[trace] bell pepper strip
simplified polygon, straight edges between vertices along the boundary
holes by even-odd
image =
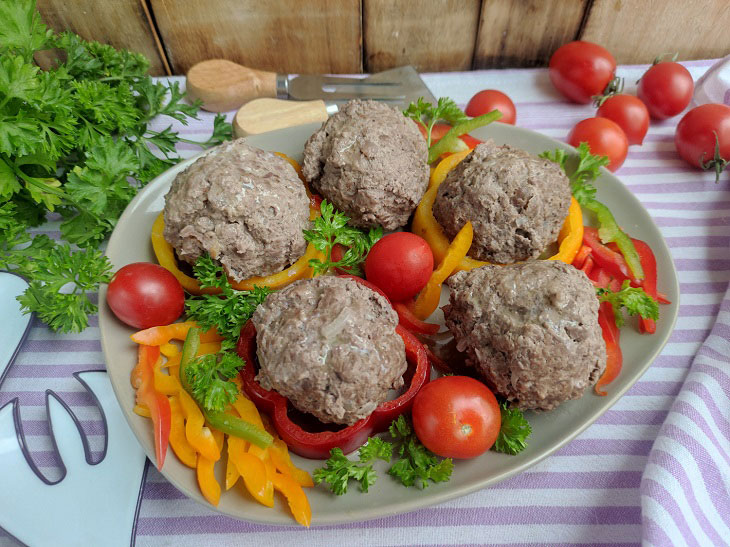
[[[191,468],[195,468],[197,464],[197,454],[194,448],[188,441],[185,435],[185,425],[182,407],[178,396],[170,396],[169,400],[171,415],[170,444],[175,454],[182,463]]]
[[[241,476],[233,459],[232,453],[235,445],[230,444],[232,439],[246,443],[238,438],[229,436],[227,446],[227,451],[228,455],[226,463],[225,484],[225,490],[228,491],[235,485]]]
[[[582,206],[596,214],[598,222],[599,228],[597,232],[601,242],[605,244],[611,242],[616,243],[624,259],[629,271],[625,276],[635,280],[640,280],[644,278],[644,273],[638,253],[631,239],[619,226],[610,210],[604,204],[592,199],[582,201]]]
[[[666,295],[666,294],[659,292],[657,292],[657,296],[656,298],[659,304],[670,304],[671,302]]]
[[[200,406],[201,413],[210,426],[217,430],[229,435],[239,437],[262,448],[268,447],[274,438],[264,430],[227,412],[210,410]],[[188,333],[183,346],[179,372],[180,382],[184,391],[193,396],[192,390],[187,380],[187,369],[196,354],[200,344],[199,329],[191,328]]]
[[[571,263],[575,267],[578,269],[582,269],[586,258],[590,255],[591,251],[590,247],[584,244],[582,244],[578,252]]]
[[[602,302],[599,309],[598,320],[602,330],[602,334],[606,347],[607,360],[606,369],[595,385],[594,390],[599,396],[604,396],[608,393],[600,388],[612,382],[620,373],[622,366],[622,354],[619,342],[619,329],[616,325],[613,308],[609,302]]]
[[[583,262],[583,266],[579,269],[584,272],[586,275],[590,275],[591,271],[592,271],[594,266],[594,262],[591,256],[588,256]]]
[[[428,154],[428,163],[431,163],[437,159],[443,154],[458,149],[458,138],[462,135],[469,133],[494,121],[499,120],[502,116],[501,112],[497,110],[493,111],[457,124],[453,127],[436,143],[430,146]]]
[[[267,507],[273,507],[274,503],[273,494],[273,484],[268,479],[268,475],[264,461],[248,452],[247,451],[248,443],[242,439],[228,436],[229,448],[229,461],[233,462],[239,475],[243,478],[244,484],[247,490],[256,501]]]
[[[610,275],[617,278],[621,281],[625,279],[632,279],[629,268],[623,256],[618,252],[614,251],[602,243],[597,229],[589,226],[584,227],[583,241],[585,245],[591,248],[591,256],[595,264]]]
[[[134,333],[130,337],[133,341],[139,344],[154,346],[161,346],[168,343],[172,340],[185,340],[190,329],[199,327],[195,321],[188,321],[184,322],[160,326],[153,327]],[[203,343],[222,341],[222,338],[213,327],[212,329],[200,333],[200,341]]]
[[[136,393],[136,400],[137,404],[146,406],[150,413],[150,417],[153,423],[155,453],[158,470],[163,467],[169,441],[171,416],[169,402],[166,396],[156,391],[154,387],[154,368],[160,357],[159,346],[151,346],[141,345],[138,350],[139,362],[135,370],[139,380]]]
[[[164,238],[164,219],[161,212],[153,224],[151,235],[153,250],[159,264],[172,273],[189,293],[196,295],[205,294],[216,294],[220,292],[220,288],[211,288],[201,289],[200,284],[197,279],[189,276],[179,269],[173,248]],[[316,250],[310,243],[307,248],[304,255],[288,268],[271,276],[253,277],[240,281],[229,280],[232,287],[236,290],[252,290],[254,285],[277,289],[304,277],[310,271],[309,260],[314,257]]]
[[[133,412],[138,415],[145,418],[151,418],[151,414],[149,410],[145,405],[141,404],[136,404],[133,408]]]
[[[160,351],[163,355],[169,359],[176,356],[180,354],[180,348],[175,344],[171,342],[166,342],[168,343],[160,344]]]
[[[221,492],[221,488],[215,476],[214,472],[215,460],[208,459],[201,455],[198,459],[196,467],[196,473],[198,484],[202,494],[208,502],[215,506],[219,503]],[[213,431],[213,437],[219,452],[222,450],[224,435],[218,431]]]
[[[303,490],[301,485],[296,482],[290,477],[281,473],[274,472],[272,476],[272,480],[274,488],[285,496],[287,500],[289,508],[295,520],[300,524],[306,527],[310,527],[312,514],[310,505],[306,495]]]
[[[558,239],[559,245],[558,252],[552,256],[547,260],[559,260],[569,264],[573,262],[583,243],[583,234],[584,230],[582,210],[575,198],[571,197],[571,201],[568,214],[559,233]]]
[[[162,372],[162,361],[159,359],[154,368],[153,374],[154,376],[154,386],[155,390],[166,395],[176,395],[180,389],[180,383],[176,377]]]
[[[211,430],[206,426],[204,417],[197,404],[193,399],[186,391],[182,390],[179,394],[180,401],[183,412],[185,416],[185,434],[188,441],[202,457],[210,460],[217,461],[220,457],[220,453],[217,448]]]
[[[648,295],[655,299],[658,299],[657,286],[657,270],[656,259],[653,252],[648,244],[641,240],[631,238],[633,243],[639,256],[644,273],[644,278],[641,283],[641,286]],[[652,334],[656,332],[656,324],[655,319],[639,317],[639,332]]]
[[[449,246],[443,258],[429,279],[426,285],[417,296],[412,311],[417,318],[424,319],[431,315],[437,308],[440,300],[442,284],[455,270],[466,255],[472,243],[473,237],[473,227],[469,220],[461,229]]]
[[[408,307],[404,302],[397,302],[392,304],[399,317],[399,324],[411,332],[416,333],[430,335],[435,334],[440,330],[440,325],[421,321]]]
[[[269,413],[278,434],[293,452],[308,458],[319,459],[328,459],[331,448],[338,447],[345,453],[351,452],[363,444],[369,436],[385,429],[401,414],[409,410],[416,394],[428,380],[430,375],[430,367],[424,346],[415,336],[400,326],[396,326],[396,331],[404,341],[408,368],[405,375],[408,388],[397,398],[383,403],[369,416],[352,425],[339,430],[310,431],[295,423],[288,416],[288,400],[276,392],[263,389],[257,382],[255,378],[257,370],[256,347],[256,329],[250,320],[243,327],[237,345],[237,351],[247,364],[240,372],[245,393],[257,406]]]
[[[287,445],[280,438],[276,438],[269,448],[269,454],[277,470],[290,477],[303,487],[313,487],[314,485],[311,475],[306,471],[295,466],[291,459]]]

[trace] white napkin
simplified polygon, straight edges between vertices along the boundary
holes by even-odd
[[[718,103],[725,104],[730,106],[730,54],[713,65],[695,84],[695,89],[692,101],[692,107],[708,103]]]

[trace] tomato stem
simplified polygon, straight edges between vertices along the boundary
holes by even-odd
[[[704,163],[704,152],[702,157],[699,161],[700,167],[705,170],[714,169],[716,176],[715,184],[719,184],[719,178],[721,174],[727,166],[729,162],[720,156],[720,148],[719,137],[716,131],[712,131],[715,136],[715,142],[714,157],[710,160]]]

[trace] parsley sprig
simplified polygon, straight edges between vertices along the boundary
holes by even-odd
[[[521,410],[516,408],[508,408],[507,403],[505,402],[500,405],[501,417],[501,428],[492,450],[512,455],[516,455],[527,447],[527,439],[531,433],[531,427],[529,423],[525,418]]]
[[[324,274],[330,270],[336,268],[346,270],[355,275],[362,275],[362,270],[360,266],[365,259],[370,249],[383,235],[383,231],[381,227],[372,228],[366,233],[359,229],[348,225],[349,217],[342,213],[334,210],[334,206],[325,200],[323,200],[320,207],[321,215],[314,220],[312,229],[303,231],[305,240],[313,244],[315,248],[325,254],[324,261],[317,259],[309,259],[309,265],[314,271],[315,276]],[[338,244],[348,247],[340,261],[332,260],[332,249]]]
[[[31,268],[22,258],[47,263],[39,250],[55,248],[55,242],[42,238],[19,254],[18,234],[2,227],[3,261],[9,269],[30,278],[31,288],[19,299],[25,312],[35,312],[53,328],[62,331],[80,331],[88,325],[88,315],[97,311],[85,295],[96,291],[99,283],[109,281],[100,253],[95,251],[113,229],[120,214],[141,187],[180,160],[174,145],[184,140],[171,127],[158,131],[148,129],[149,122],[160,115],[185,123],[198,112],[199,103],[188,104],[178,83],[156,83],[146,74],[150,64],[143,55],[84,40],[71,32],[55,34],[43,24],[32,0],[0,1],[0,92],[0,203],[14,204],[12,212],[5,211],[23,231],[42,223],[50,211],[61,215],[60,233],[65,242],[56,251],[64,265],[55,273],[72,285],[73,297],[67,296],[41,267]],[[46,49],[58,49],[63,60],[44,70],[34,63],[34,52]],[[216,145],[231,136],[231,128],[220,115],[215,119],[212,137],[200,146]],[[89,250],[80,251],[68,244]],[[78,268],[72,274],[67,267]]]
[[[236,353],[229,351],[216,354],[210,354],[199,356],[186,368],[187,380],[195,399],[207,410],[223,412],[228,404],[234,404],[239,394],[238,386],[230,380],[236,376],[245,363]]]
[[[610,302],[613,307],[615,321],[618,328],[622,327],[625,322],[623,311],[625,309],[628,314],[639,316],[645,319],[652,319],[657,320],[659,316],[659,306],[657,301],[645,292],[643,288],[637,287],[631,287],[629,280],[625,280],[620,291],[614,292],[606,288],[598,288],[596,291],[600,302]]]
[[[371,437],[358,451],[359,461],[352,461],[345,456],[340,448],[333,448],[330,452],[330,457],[325,463],[325,467],[313,470],[313,479],[316,485],[325,482],[329,485],[330,490],[337,495],[342,495],[347,492],[349,481],[353,480],[359,483],[360,491],[367,493],[369,489],[377,480],[377,474],[372,464],[377,458],[389,462],[392,455],[392,445],[378,437]]]

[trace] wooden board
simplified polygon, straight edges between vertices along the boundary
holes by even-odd
[[[723,0],[682,1],[677,0],[594,0],[588,15],[582,39],[602,44],[613,54],[619,64],[638,64],[651,63],[655,57],[664,53],[679,52],[679,59],[705,59],[722,57],[730,53],[730,2]]]
[[[471,66],[479,18],[480,0],[412,0],[407,2],[387,0],[363,0],[363,30],[365,54],[365,72],[376,72],[408,64],[414,65],[418,71],[440,71],[469,70]]]
[[[118,48],[126,48],[145,55],[150,61],[150,74],[155,75],[171,74],[148,13],[145,0],[38,0],[37,7],[44,22],[57,32],[68,30],[75,32],[85,39],[106,43]],[[43,53],[44,58],[37,59],[40,64],[49,59],[49,53]]]
[[[482,0],[479,29],[475,51],[473,68],[546,66],[553,52],[563,44],[575,39],[579,31],[587,0]]]
[[[224,58],[252,68],[283,73],[307,72],[312,73],[357,73],[362,71],[361,26],[361,0],[269,0],[265,2],[258,0],[151,0],[151,6],[174,73],[183,75],[194,63],[211,58]]]

